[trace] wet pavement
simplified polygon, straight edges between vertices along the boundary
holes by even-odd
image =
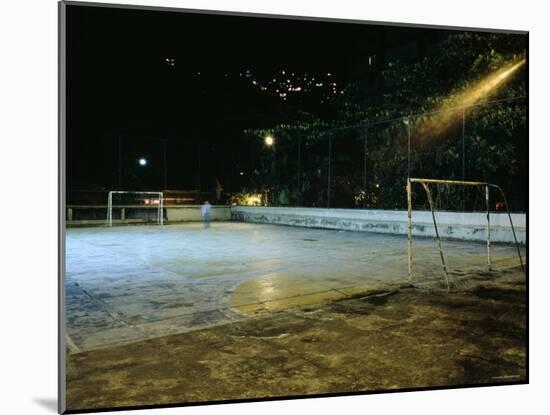
[[[237,322],[286,310],[329,303],[407,283],[407,237],[378,234],[224,222],[214,224],[206,230],[198,223],[158,226],[131,226],[108,228],[73,228],[67,230],[66,279],[66,318],[69,352],[75,353],[104,348]],[[484,244],[444,241],[449,266],[463,276],[483,270],[486,257]],[[417,238],[414,243],[414,274],[417,281],[442,281],[441,261],[434,240]],[[515,248],[508,246],[494,246],[493,257],[496,268],[505,269],[518,263]]]

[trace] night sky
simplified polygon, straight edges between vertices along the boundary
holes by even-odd
[[[69,189],[99,189],[128,188],[158,190],[165,188],[199,188],[210,191],[218,178],[233,175],[244,167],[243,152],[248,144],[243,142],[242,131],[247,128],[268,128],[282,122],[291,122],[298,108],[328,118],[332,117],[330,100],[335,98],[350,80],[360,78],[369,56],[375,55],[380,59],[386,45],[396,45],[435,34],[426,29],[385,27],[360,24],[302,21],[279,19],[78,6],[67,7],[67,180]],[[163,144],[168,141],[168,181],[164,176]],[[138,157],[146,157],[149,162],[147,169],[136,169]],[[239,185],[231,181],[232,188]]]

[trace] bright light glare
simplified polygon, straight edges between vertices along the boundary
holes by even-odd
[[[268,146],[272,146],[274,142],[274,138],[271,136],[269,135],[265,137],[265,144]]]
[[[142,166],[146,166],[147,164],[147,160],[144,158],[140,158],[138,161],[139,165]]]
[[[445,111],[453,107],[466,107],[477,104],[483,100],[488,98],[496,93],[514,73],[526,63],[526,59],[522,58],[508,63],[495,72],[489,74],[485,77],[464,90],[451,95],[440,108],[435,108],[442,111],[423,123],[420,127],[422,136],[436,136],[443,133],[462,117],[462,111]]]

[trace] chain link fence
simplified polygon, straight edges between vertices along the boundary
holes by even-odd
[[[273,144],[267,145],[262,137],[253,138],[250,147],[250,178],[243,190],[265,194],[264,204],[279,206],[297,206],[304,207],[406,209],[405,185],[407,177],[493,182],[501,187],[507,196],[510,210],[516,212],[527,211],[528,145],[527,112],[525,96],[477,105],[414,115],[358,125],[295,133],[282,131],[273,136]],[[479,195],[457,188],[445,194],[445,203],[441,203],[443,209],[456,211],[477,209]],[[505,210],[501,200],[495,196],[490,210]],[[418,200],[414,202],[421,207],[426,200]]]

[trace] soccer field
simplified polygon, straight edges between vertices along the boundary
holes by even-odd
[[[73,353],[102,348],[239,321],[252,317],[297,308],[312,306],[407,285],[407,237],[359,232],[350,232],[229,222],[222,222],[205,229],[198,223],[158,226],[130,226],[110,228],[67,228],[66,251],[66,316],[69,351]],[[451,270],[463,277],[471,275],[487,279],[498,278],[498,271],[518,264],[515,247],[499,245],[493,247],[493,262],[497,271],[491,274],[485,271],[485,246],[480,243],[445,241],[446,256]],[[440,281],[443,277],[439,254],[433,239],[415,238],[414,262],[415,281]]]

